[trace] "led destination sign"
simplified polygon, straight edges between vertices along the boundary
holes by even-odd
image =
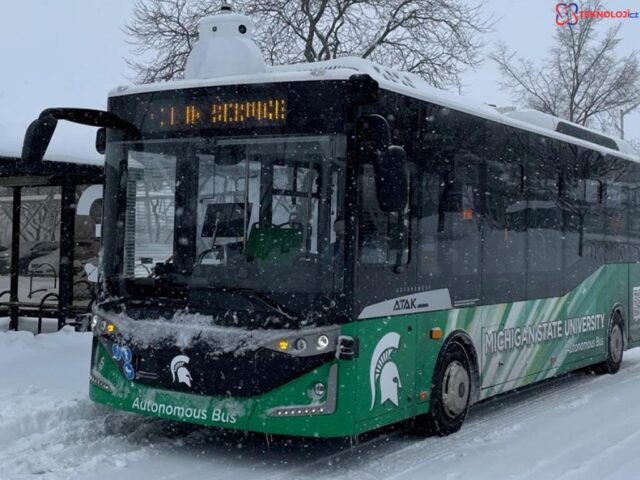
[[[187,128],[226,127],[236,128],[285,125],[287,117],[287,101],[283,98],[267,98],[263,99],[220,101],[213,101],[209,99],[185,101],[178,100],[170,101],[152,101],[148,109],[143,128],[148,131],[181,130]]]

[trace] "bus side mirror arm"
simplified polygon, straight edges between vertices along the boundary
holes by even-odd
[[[22,152],[22,160],[27,164],[32,165],[42,161],[55,131],[58,120],[65,120],[84,125],[98,127],[114,129],[123,132],[128,140],[138,140],[141,136],[137,127],[129,122],[110,112],[89,109],[69,108],[45,109],[39,117],[30,124],[25,134]],[[100,153],[99,139],[102,135],[98,133],[96,147]]]
[[[42,161],[49,145],[57,125],[57,120],[50,116],[41,116],[29,125],[26,131],[21,155],[22,161],[25,165],[35,165]]]

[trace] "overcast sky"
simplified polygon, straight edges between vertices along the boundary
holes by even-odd
[[[132,0],[31,0],[5,1],[0,16],[0,151],[20,152],[23,135],[27,125],[43,108],[58,106],[78,106],[105,109],[108,92],[116,86],[129,83],[130,73],[123,58],[130,54],[122,28],[131,16]],[[487,0],[487,9],[497,18],[496,31],[487,38],[487,52],[491,49],[493,42],[501,38],[525,57],[542,58],[551,44],[555,28],[555,1]],[[513,104],[508,94],[499,88],[496,68],[488,60],[480,69],[464,74],[465,94],[485,102],[502,106]],[[49,152],[79,156],[94,155],[92,130],[62,122]],[[640,20],[607,20],[602,23],[623,22],[621,52],[628,52],[640,44]],[[640,113],[627,116],[627,137],[640,139]],[[611,0],[610,8],[632,8],[638,3],[625,0]]]
[[[107,93],[116,86],[127,83],[128,69],[123,59],[128,53],[129,46],[121,29],[131,14],[131,0],[26,0],[12,1],[4,0],[0,20],[0,150],[21,150],[22,138],[28,123],[46,107],[67,106],[106,108]],[[71,153],[77,155],[97,155],[93,147],[94,137],[91,129],[71,125],[67,122],[61,122],[50,148],[50,153]]]

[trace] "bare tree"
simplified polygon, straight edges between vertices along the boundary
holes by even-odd
[[[480,62],[481,36],[491,29],[491,19],[484,12],[483,0],[473,4],[448,0],[239,0],[235,2],[236,9],[252,17],[256,28],[255,37],[267,60],[273,64],[321,61],[348,55],[355,55],[421,75],[433,85],[441,87],[452,85],[460,87],[460,75],[465,68],[477,66]],[[144,83],[181,78],[186,60],[197,36],[197,23],[200,18],[218,11],[219,6],[208,0],[136,0],[133,19],[125,28],[136,55],[144,57],[143,61],[129,60],[129,64],[136,73],[136,81]]]
[[[517,102],[528,108],[533,108],[586,126],[594,121],[611,126],[611,116],[640,102],[640,70],[637,56],[635,52],[623,57],[617,55],[616,50],[620,40],[618,36],[620,26],[615,26],[606,31],[603,37],[599,37],[596,27],[601,20],[581,18],[577,25],[560,27],[556,30],[555,41],[547,59],[539,65],[529,59],[517,57],[515,52],[510,52],[505,43],[500,42],[496,52],[489,56],[499,65],[503,80],[502,85],[513,93]],[[581,3],[581,9],[598,10],[604,8],[598,0],[589,0]]]

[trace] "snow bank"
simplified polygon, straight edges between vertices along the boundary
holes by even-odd
[[[37,478],[48,480],[72,479],[107,469],[111,471],[121,468],[129,462],[150,456],[149,440],[157,429],[153,420],[116,412],[94,404],[88,398],[88,382],[91,334],[80,334],[67,327],[59,333],[35,336],[29,332],[0,332],[0,480],[13,480]]]
[[[86,394],[88,387],[87,381],[89,369],[88,363],[91,344],[91,333],[75,333],[71,327],[66,327],[57,334],[32,335],[33,333],[24,331],[0,333],[0,358],[2,386],[0,393],[5,391],[6,385],[10,384],[14,394],[35,389],[41,391],[54,391],[58,394],[71,398]]]

